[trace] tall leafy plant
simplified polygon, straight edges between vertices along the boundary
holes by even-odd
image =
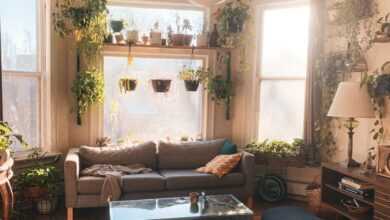
[[[85,0],[81,1],[65,0],[61,3],[57,3],[56,8],[53,14],[55,30],[63,37],[72,35],[77,45],[77,76],[74,82],[72,90],[75,95],[76,100],[77,118],[77,123],[81,126],[81,115],[86,112],[89,106],[96,103],[102,102],[103,96],[103,81],[100,70],[98,72],[98,56],[103,46],[107,30],[106,18],[108,10],[107,7],[107,0]],[[85,65],[81,72],[81,56]]]
[[[104,97],[104,82],[103,75],[98,69],[93,69],[82,72],[78,74],[72,88],[72,92],[73,92],[76,98],[77,102],[77,123],[81,125],[81,118],[83,114],[87,111],[88,107],[96,103],[103,103]]]

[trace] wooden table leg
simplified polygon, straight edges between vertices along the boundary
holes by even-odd
[[[3,184],[0,185],[0,193],[2,198],[3,216],[3,220],[9,220],[10,218],[10,210],[12,206],[13,200],[13,195],[11,195],[12,191],[9,181],[8,181]]]

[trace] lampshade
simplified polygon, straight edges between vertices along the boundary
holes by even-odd
[[[370,118],[375,117],[375,115],[371,101],[365,86],[361,86],[359,82],[341,82],[339,85],[332,103],[327,116],[333,117],[350,118]]]

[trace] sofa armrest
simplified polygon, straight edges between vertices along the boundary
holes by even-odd
[[[249,153],[244,151],[243,153],[242,151],[242,157],[240,167],[241,165],[241,171],[244,173],[245,177],[245,188],[247,196],[249,197],[253,196],[255,189],[256,182],[255,173],[255,158],[253,154]]]
[[[79,178],[80,166],[80,160],[78,152],[78,149],[73,149],[69,150],[64,162],[64,168],[65,190],[65,199],[66,207],[70,208],[71,207],[75,207],[77,202],[77,182]]]

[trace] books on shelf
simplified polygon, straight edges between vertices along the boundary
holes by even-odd
[[[341,183],[346,186],[350,186],[348,187],[359,190],[369,189],[373,189],[375,187],[371,184],[363,182],[347,177],[343,177],[341,180]]]
[[[368,183],[361,182],[347,177],[343,177],[339,183],[339,186],[340,190],[350,193],[351,193],[363,199],[369,199],[374,197],[374,186]]]

